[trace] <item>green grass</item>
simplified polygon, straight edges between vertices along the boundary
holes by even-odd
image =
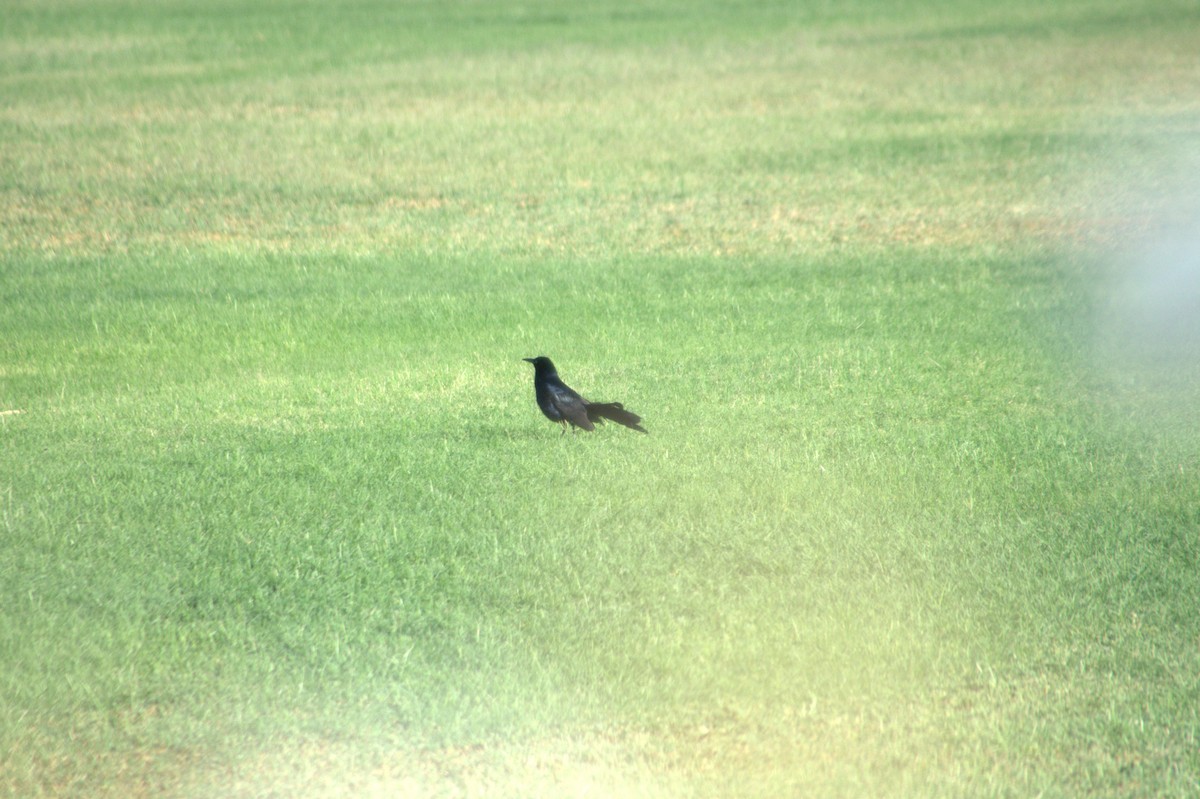
[[[1200,243],[1192,230],[1200,191],[1200,13],[1188,2],[952,3],[346,3],[279,3],[9,3],[0,42],[0,787],[11,796],[1027,796],[1192,796],[1200,786],[1200,324]],[[551,355],[570,384],[643,413],[649,437],[612,427],[562,438],[535,410],[526,355]]]

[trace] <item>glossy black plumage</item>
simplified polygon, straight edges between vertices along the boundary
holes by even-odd
[[[625,409],[621,403],[598,403],[590,402],[564,383],[559,377],[553,363],[545,356],[523,359],[532,364],[535,370],[534,378],[535,394],[538,406],[547,418],[563,425],[563,432],[570,426],[590,431],[594,430],[594,424],[607,419],[644,433],[648,432],[640,425],[641,417]]]

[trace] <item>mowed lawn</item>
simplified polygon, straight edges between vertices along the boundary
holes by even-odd
[[[16,797],[685,796],[1188,797],[1200,792],[1200,6],[1175,1],[778,3],[686,2],[240,2],[20,0],[4,4],[0,50],[0,793]],[[563,435],[536,410],[528,357],[546,354],[576,389],[641,413],[649,436],[606,424],[592,434]]]

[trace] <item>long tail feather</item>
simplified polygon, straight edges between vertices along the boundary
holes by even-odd
[[[594,422],[604,419],[608,419],[630,428],[644,433],[648,432],[640,425],[641,417],[630,411],[625,410],[622,404],[618,402],[612,403],[589,403],[586,408],[588,418]]]

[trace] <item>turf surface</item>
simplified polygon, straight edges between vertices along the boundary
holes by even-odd
[[[1188,2],[734,4],[730,3],[280,3],[9,3],[0,43],[0,723],[0,789],[15,796],[507,795],[710,796],[1190,796],[1200,789],[1200,364],[1200,146],[1200,12]],[[526,355],[550,355],[568,382],[596,400],[619,399],[645,417],[649,437],[608,425],[591,435],[561,436],[536,410]]]

